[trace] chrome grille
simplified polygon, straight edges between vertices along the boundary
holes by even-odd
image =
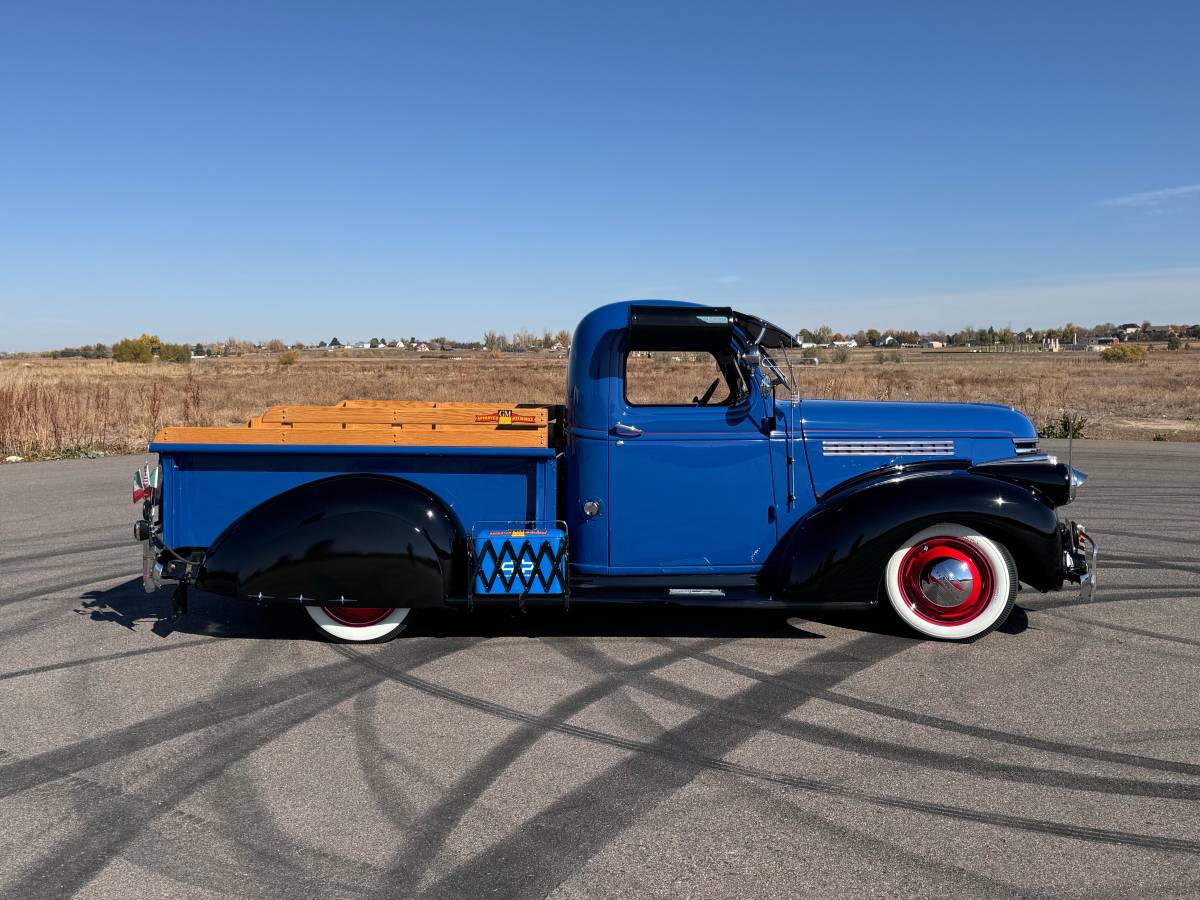
[[[954,442],[950,440],[885,440],[873,441],[851,440],[822,440],[822,453],[826,456],[949,456],[954,455]]]

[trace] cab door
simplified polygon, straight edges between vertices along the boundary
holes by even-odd
[[[609,528],[610,566],[614,574],[750,573],[758,569],[777,541],[770,448],[758,397],[751,395],[732,348],[727,351],[636,351],[626,354],[622,396],[614,399],[609,438]]]

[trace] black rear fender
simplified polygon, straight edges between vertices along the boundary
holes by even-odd
[[[243,515],[219,536],[208,551],[196,582],[200,589],[229,596],[275,602],[323,601],[335,604],[341,598],[360,605],[424,607],[442,605],[448,595],[465,592],[466,556],[462,531],[444,504],[423,488],[396,478],[370,474],[351,474],[309,482],[271,498]]]
[[[785,534],[767,560],[760,576],[764,587],[777,594],[798,599],[874,598],[887,561],[903,541],[922,529],[941,522],[954,522],[970,527],[1006,546],[1016,562],[1020,580],[1040,590],[1056,589],[1062,585],[1062,553],[1056,513],[1038,494],[1025,486],[975,474],[962,467],[952,469],[905,471],[896,469],[842,491],[831,492]]]

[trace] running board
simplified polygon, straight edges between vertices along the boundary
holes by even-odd
[[[802,601],[776,598],[758,591],[729,589],[660,589],[656,590],[636,589],[619,590],[611,589],[582,589],[573,586],[570,604],[607,605],[647,605],[811,611],[859,611],[873,609],[878,605],[878,601]],[[561,599],[529,596],[522,601],[525,606],[562,606]],[[475,607],[504,605],[502,600],[486,601],[476,598]],[[447,601],[451,605],[465,604],[465,598],[454,598]]]

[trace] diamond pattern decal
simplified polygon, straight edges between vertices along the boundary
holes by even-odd
[[[561,534],[544,534],[536,537],[490,536],[476,540],[475,593],[490,596],[517,595],[561,595],[565,593],[566,575],[566,542]]]

